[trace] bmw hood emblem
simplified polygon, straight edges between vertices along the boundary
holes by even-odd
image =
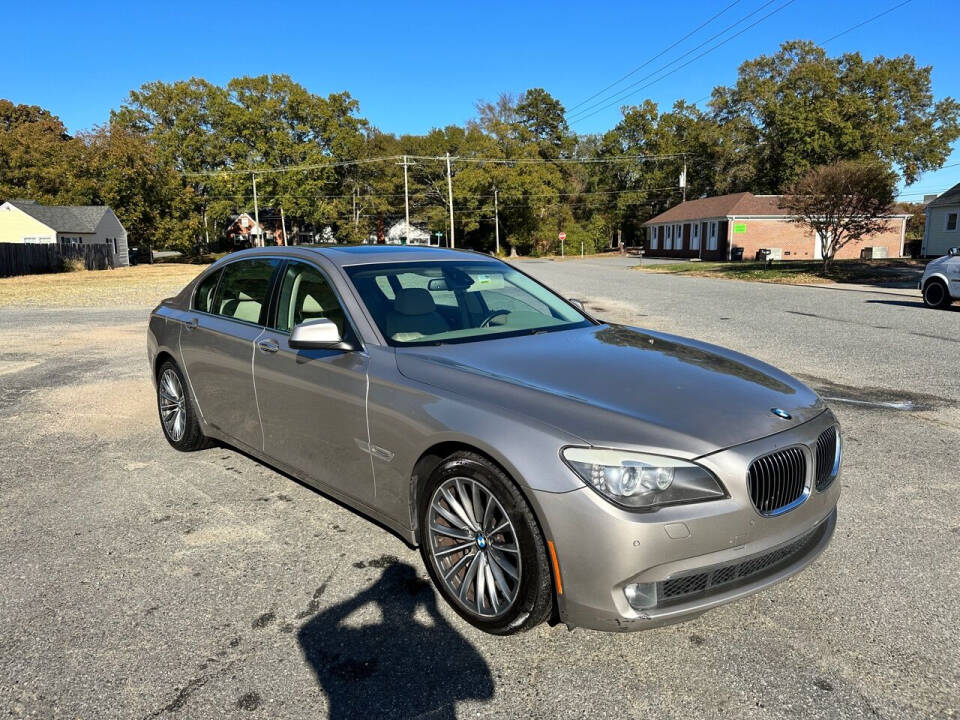
[[[772,408],[771,412],[780,418],[788,420],[792,418],[791,414],[784,410],[780,408]]]

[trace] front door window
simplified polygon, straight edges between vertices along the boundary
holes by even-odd
[[[289,332],[297,325],[308,320],[323,318],[330,320],[337,325],[342,338],[345,334],[345,314],[334,292],[325,277],[315,268],[305,263],[290,262],[284,272],[281,286],[275,327],[279,330]]]

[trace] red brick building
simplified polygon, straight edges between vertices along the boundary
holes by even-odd
[[[730,260],[733,248],[742,248],[744,260],[752,260],[761,248],[771,249],[773,259],[817,259],[821,257],[821,242],[814,231],[790,222],[788,213],[779,206],[780,195],[755,195],[747,192],[686,201],[643,223],[646,230],[645,255],[656,257],[700,258],[704,260]],[[886,215],[886,229],[843,247],[835,253],[837,258],[859,258],[864,248],[875,248],[874,257],[902,257],[907,214]]]

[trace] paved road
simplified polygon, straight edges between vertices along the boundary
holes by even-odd
[[[960,562],[958,367],[960,312],[933,312],[894,296],[649,275],[624,269],[616,259],[525,263],[523,267],[570,295],[585,296],[600,316],[704,338],[761,356],[806,377],[832,396],[865,402],[914,402],[908,410],[835,402],[848,439],[840,524],[833,544],[814,565],[792,581],[686,624],[628,636],[544,627],[515,638],[489,638],[461,622],[429,589],[417,554],[384,530],[312,490],[230,449],[218,448],[188,455],[175,453],[161,439],[144,364],[143,309],[0,311],[0,709],[14,717],[155,718],[245,717],[340,718],[376,713],[381,717],[676,717],[854,718],[957,717],[960,706]]]

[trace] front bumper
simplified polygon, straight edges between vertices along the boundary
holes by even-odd
[[[813,489],[805,501],[794,509],[774,517],[761,516],[755,509],[747,491],[746,470],[754,458],[784,447],[800,444],[807,448],[807,482],[814,487],[814,450],[819,433],[837,422],[829,410],[813,420],[776,435],[700,458],[697,462],[711,470],[722,481],[730,496],[725,499],[664,508],[652,513],[631,512],[616,507],[587,487],[567,493],[535,493],[558,557],[564,592],[558,599],[561,620],[568,625],[601,630],[632,631],[652,628],[691,619],[714,607],[750,595],[794,575],[813,561],[830,542],[836,523],[840,484],[837,478],[823,492]],[[631,583],[657,583],[661,593],[657,607],[638,611],[629,606],[623,588]],[[692,586],[694,591],[663,598],[664,587]],[[676,582],[689,577],[690,583]]]

